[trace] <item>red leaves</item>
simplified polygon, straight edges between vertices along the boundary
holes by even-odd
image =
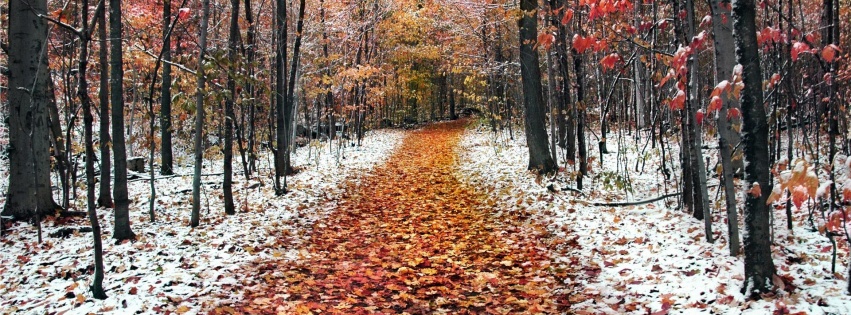
[[[712,112],[720,110],[722,107],[723,103],[722,99],[718,96],[712,96],[709,104],[707,108],[707,111],[711,113]]]
[[[188,8],[180,8],[178,11],[178,19],[184,20],[189,18],[190,13],[190,9]]]
[[[684,91],[680,90],[678,90],[676,96],[671,100],[670,104],[670,108],[674,110],[680,110],[684,108],[685,101],[686,99],[686,95]]]
[[[605,69],[612,69],[614,68],[616,63],[622,62],[623,59],[617,53],[613,53],[608,55],[601,59],[600,63],[603,67]]]
[[[573,47],[579,54],[583,53],[592,48],[596,51],[600,50],[606,45],[605,41],[601,42],[596,39],[595,37],[591,36],[585,37],[575,34],[572,41]]]
[[[562,25],[567,25],[572,19],[574,15],[574,10],[572,9],[566,9],[563,15],[561,22]]]
[[[792,190],[791,195],[792,202],[797,209],[801,210],[802,204],[809,196],[808,192],[806,187],[799,185]]]
[[[704,111],[701,109],[697,111],[695,118],[698,125],[702,125],[705,115]]]
[[[792,46],[791,53],[791,57],[793,61],[797,61],[798,58],[801,53],[806,53],[810,52],[810,47],[806,43],[802,42],[795,41]]]
[[[551,46],[553,43],[555,38],[554,37],[550,32],[544,32],[540,34],[539,33],[537,40],[537,44],[543,47],[548,50]]]

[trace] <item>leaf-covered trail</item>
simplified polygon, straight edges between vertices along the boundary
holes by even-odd
[[[486,201],[484,193],[461,183],[455,173],[455,147],[464,128],[463,121],[435,125],[410,134],[399,149],[386,163],[353,187],[330,215],[316,223],[301,258],[294,261],[262,261],[246,268],[246,275],[254,285],[248,289],[241,304],[233,306],[235,310],[250,313],[281,314],[401,314],[482,314],[533,313],[558,314],[567,311],[568,293],[561,280],[565,272],[553,267],[539,229],[522,228],[513,224],[523,220],[522,214],[501,213]]]

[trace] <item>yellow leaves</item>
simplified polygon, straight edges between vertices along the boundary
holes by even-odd
[[[186,313],[190,311],[190,309],[188,306],[182,305],[178,307],[175,312],[178,314],[182,314]]]

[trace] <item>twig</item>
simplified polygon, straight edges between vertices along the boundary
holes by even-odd
[[[584,203],[594,206],[601,206],[618,207],[629,206],[642,205],[651,203],[659,201],[665,199],[679,196],[680,194],[679,192],[665,195],[650,199],[632,202],[615,202],[611,203],[593,202],[581,201]]]

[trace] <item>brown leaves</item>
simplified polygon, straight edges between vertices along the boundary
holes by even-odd
[[[410,137],[384,167],[376,169],[373,175],[361,180],[326,219],[316,223],[304,257],[296,261],[271,260],[257,263],[249,273],[245,302],[235,309],[244,313],[275,314],[279,312],[290,314],[436,313],[448,311],[455,314],[503,313],[560,313],[568,304],[556,301],[552,294],[562,286],[553,273],[561,272],[548,267],[552,264],[540,243],[543,231],[522,229],[516,225],[530,215],[524,211],[513,211],[499,218],[492,214],[493,204],[486,202],[484,193],[461,183],[454,175],[454,146],[463,127],[463,121],[424,129]]]

